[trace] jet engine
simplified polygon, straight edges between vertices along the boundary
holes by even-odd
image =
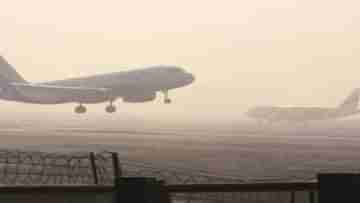
[[[156,99],[156,94],[155,92],[153,93],[148,93],[140,95],[130,95],[123,98],[123,101],[127,103],[140,103],[152,101]]]

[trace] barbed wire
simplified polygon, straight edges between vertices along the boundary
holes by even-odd
[[[82,152],[78,153],[53,153],[32,151],[10,150],[0,150],[0,184],[5,185],[91,185],[95,184],[102,185],[112,185],[114,182],[116,171],[114,167],[114,155],[118,154],[111,152],[105,152],[93,153],[93,159],[91,153]],[[186,170],[179,168],[164,167],[162,168],[149,164],[126,160],[118,160],[118,156],[116,161],[120,161],[119,166],[120,175],[124,177],[153,177],[165,181],[166,184],[210,184],[233,183],[243,183],[244,181],[240,179],[232,177],[226,177],[215,175],[201,171],[190,170]]]
[[[0,184],[5,185],[64,185],[68,184],[85,185],[94,184],[94,175],[89,154],[90,153],[74,153],[70,154],[60,153],[31,152],[27,151],[0,150]],[[111,179],[113,174],[108,172],[111,168],[108,163],[112,161],[100,154],[96,154],[96,163],[97,170],[101,175],[100,183],[104,184]]]

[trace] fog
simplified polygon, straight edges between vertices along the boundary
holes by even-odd
[[[171,105],[162,105],[159,97],[154,103],[138,104],[124,104],[118,101],[119,113],[110,116],[114,119],[126,117],[162,121],[235,120],[244,118],[243,112],[255,105],[280,105],[333,107],[338,105],[354,88],[359,87],[360,27],[359,2],[350,0],[340,1],[281,0],[263,1],[212,1],[198,0],[168,1],[156,0],[148,2],[128,0],[122,1],[26,1],[14,0],[3,3],[0,15],[1,34],[0,41],[0,52],[28,81],[44,81],[96,74],[128,70],[149,65],[168,64],[181,66],[196,76],[196,82],[191,86],[170,92],[170,96],[175,102]],[[31,117],[35,112],[38,119],[47,116],[72,115],[74,104],[47,106],[1,102],[0,109],[3,115],[12,114]],[[89,105],[89,113],[81,117],[110,117],[104,113],[105,104]]]

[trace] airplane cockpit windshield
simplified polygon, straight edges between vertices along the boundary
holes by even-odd
[[[182,68],[174,67],[167,69],[168,72],[175,73],[183,73],[184,71]]]

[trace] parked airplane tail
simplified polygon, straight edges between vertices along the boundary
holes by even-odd
[[[358,89],[354,89],[352,92],[338,108],[339,109],[343,111],[349,112],[357,110],[360,98],[360,88],[356,88]]]
[[[25,83],[26,82],[23,77],[19,74],[17,72],[1,55],[0,57],[0,84],[8,83],[13,82]]]

